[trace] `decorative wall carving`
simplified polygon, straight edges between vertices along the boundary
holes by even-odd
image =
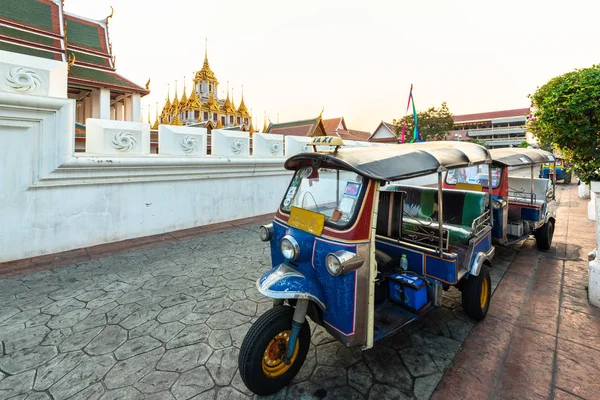
[[[113,137],[112,142],[113,147],[120,151],[125,152],[132,151],[135,147],[137,142],[135,138],[132,133],[126,131],[116,132]]]
[[[23,67],[14,67],[7,71],[5,79],[9,87],[18,92],[27,93],[32,92],[38,89],[42,84],[42,80],[40,76],[34,71],[30,69]]]
[[[196,138],[190,136],[186,136],[182,138],[180,142],[180,146],[185,153],[189,154],[193,153],[198,152],[200,146]]]
[[[240,154],[244,149],[244,142],[240,139],[234,139],[231,143],[231,148],[233,153],[236,154]]]

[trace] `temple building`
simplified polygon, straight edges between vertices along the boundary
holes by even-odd
[[[323,119],[321,114],[317,118],[280,123],[271,123],[263,129],[265,133],[280,134],[286,136],[338,136],[344,140],[365,141],[372,135],[368,132],[348,129],[345,122],[344,117],[340,117],[328,119]]]
[[[191,92],[188,98],[185,82],[182,96],[179,99],[176,86],[174,99],[172,101],[169,94],[160,114],[154,122],[153,129],[157,129],[158,124],[174,125],[197,126],[219,129],[231,129],[254,132],[252,117],[244,101],[244,96],[242,92],[240,104],[236,107],[233,97],[229,93],[229,87],[225,99],[220,99],[218,93],[219,83],[209,64],[206,48],[203,67],[195,73]]]
[[[87,118],[97,118],[141,122],[141,108],[140,99],[149,93],[149,81],[144,88],[121,76],[116,72],[115,61],[108,33],[108,24],[112,14],[100,21],[90,19],[64,12],[62,0],[2,0],[0,11],[0,50],[65,62],[69,64],[68,83],[68,97],[76,100],[76,150],[81,151],[85,146],[85,122]]]

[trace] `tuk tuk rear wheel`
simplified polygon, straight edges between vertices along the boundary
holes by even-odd
[[[550,218],[545,224],[534,232],[535,240],[536,238],[536,244],[539,250],[549,250],[551,247],[553,238],[554,228],[554,221]]]
[[[291,359],[291,363],[287,365],[282,361],[281,357],[287,349],[287,342],[292,324],[292,319],[295,308],[287,306],[279,306],[269,310],[259,317],[246,334],[241,347],[238,360],[240,375],[247,388],[257,395],[265,396],[276,393],[288,385],[296,375],[305,361],[310,345],[310,328],[306,320],[298,336],[296,347]]]
[[[467,280],[464,281],[462,291],[462,303],[464,312],[471,318],[477,321],[484,319],[487,314],[489,308],[491,296],[491,288],[490,267],[487,265],[483,265],[478,276],[469,276]]]

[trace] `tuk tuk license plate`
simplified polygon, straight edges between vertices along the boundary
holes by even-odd
[[[288,224],[291,226],[312,234],[317,236],[321,235],[324,225],[325,219],[325,215],[311,211],[295,207],[292,207]]]

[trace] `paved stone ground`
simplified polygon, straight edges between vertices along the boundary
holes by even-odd
[[[553,247],[547,252],[538,252],[533,241],[525,243],[500,284],[491,304],[487,318],[475,327],[435,392],[433,399],[583,399],[596,400],[600,398],[600,309],[589,305],[587,296],[588,274],[587,253],[595,247],[595,224],[587,219],[587,201],[578,199],[576,185],[558,185],[557,195],[560,199]]]
[[[267,246],[259,240],[256,225],[212,234],[189,240],[180,240],[159,246],[0,280],[0,399],[242,399],[255,397],[247,391],[237,371],[238,351],[244,336],[253,321],[271,306],[271,301],[261,296],[255,288],[255,280],[271,266]],[[444,307],[429,314],[423,319],[365,352],[346,348],[335,341],[321,328],[312,324],[312,343],[306,363],[291,386],[272,397],[279,399],[339,398],[344,399],[428,399],[473,326],[460,307],[460,292],[452,290],[445,294]],[[518,251],[498,248],[491,277],[495,288]]]

